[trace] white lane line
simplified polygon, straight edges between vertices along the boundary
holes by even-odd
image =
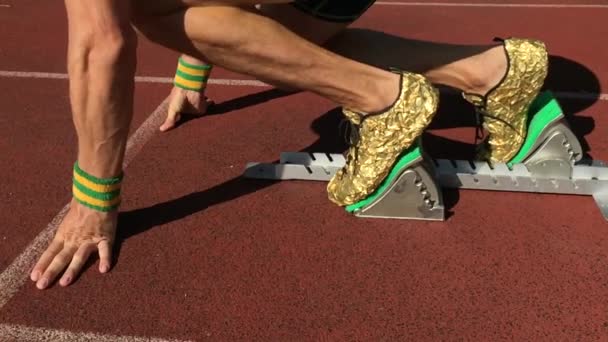
[[[52,239],[57,226],[61,223],[69,208],[69,204],[63,207],[42,232],[38,234],[30,244],[26,248],[0,275],[0,289],[3,289],[0,293],[0,309],[6,304],[28,279],[29,272],[34,265],[38,256],[38,252],[44,250]]]
[[[153,338],[149,337],[125,336],[105,335],[93,333],[66,331],[68,330],[59,330],[43,328],[37,328],[19,325],[0,324],[0,336],[3,341],[12,341],[35,342],[43,341],[64,342],[70,342],[74,341],[85,342],[189,342],[184,340]]]
[[[565,9],[608,9],[608,5],[604,4],[539,4],[529,3],[525,4],[521,3],[459,3],[429,2],[401,2],[397,1],[393,2],[387,1],[379,1],[375,3],[375,5],[388,6],[401,6],[424,7],[468,7],[491,8],[524,8]]]
[[[68,75],[64,73],[36,72],[10,71],[0,70],[0,77],[11,78],[22,78],[45,79],[68,79]],[[260,81],[254,80],[232,79],[210,79],[207,83],[212,84],[238,86],[248,86],[267,87],[267,84]],[[173,78],[167,77],[137,76],[136,75],[135,81],[139,83],[166,83],[168,84],[173,82]]]
[[[0,70],[0,77],[11,78],[23,78],[46,79],[67,79],[68,75],[64,73],[31,72],[15,71],[4,71]],[[555,91],[554,93],[558,98],[565,99],[588,100],[595,100],[608,101],[608,94],[602,93],[579,92]],[[231,79],[210,79],[208,83],[210,84],[236,86],[270,87],[269,85],[263,82],[255,80]],[[173,78],[163,77],[141,76],[136,76],[136,82],[145,83],[165,83],[169,84],[173,82]]]
[[[41,231],[25,249],[0,275],[0,310],[19,290],[29,279],[29,273],[32,268],[39,257],[51,241],[57,228],[67,213],[70,204],[66,204],[52,220],[43,231]],[[168,103],[168,99],[165,99],[136,131],[128,140],[123,164],[123,168],[126,169],[136,155],[142,148],[153,136],[157,132],[158,128],[163,121],[167,110]]]

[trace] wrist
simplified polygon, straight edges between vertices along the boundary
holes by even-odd
[[[119,207],[113,210],[103,211],[96,210],[82,204],[77,200],[73,196],[70,202],[70,211],[78,217],[82,217],[84,218],[94,216],[95,218],[104,220],[111,219],[117,219],[119,212]]]
[[[179,88],[191,91],[195,91],[203,93],[205,89],[213,67],[212,65],[197,61],[195,63],[191,63],[183,56],[179,59],[174,81],[174,85]]]
[[[73,168],[73,184],[72,188],[73,196],[73,200],[90,209],[101,212],[111,212],[117,210],[121,202],[121,188],[123,177],[123,172],[113,177],[103,178],[97,177],[87,172],[81,168],[77,161]]]

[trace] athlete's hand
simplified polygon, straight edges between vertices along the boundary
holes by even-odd
[[[78,275],[89,258],[94,253],[99,253],[99,272],[104,273],[110,271],[112,246],[115,237],[117,218],[117,212],[103,213],[88,208],[72,200],[71,206],[66,216],[60,225],[52,242],[40,258],[30,274],[31,280],[35,282],[38,289],[44,289],[54,282],[63,271],[63,275],[58,283],[62,286],[69,286]]]
[[[181,114],[188,114],[197,116],[201,116],[206,113],[209,103],[207,98],[200,92],[187,90],[174,86],[171,92],[168,112],[165,122],[160,126],[160,130],[164,132],[174,128],[181,118]]]

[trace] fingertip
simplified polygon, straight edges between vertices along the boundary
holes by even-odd
[[[99,256],[99,271],[102,273],[107,273],[110,269],[112,261],[112,252],[111,248],[112,242],[105,240],[100,242],[98,246]]]
[[[62,278],[60,282],[60,285],[63,287],[68,287],[66,286],[70,285],[72,279],[71,276],[67,276],[69,277]]]
[[[47,279],[43,279],[39,281],[38,281],[36,285],[36,286],[39,290],[43,290],[47,288],[48,284],[48,280]]]
[[[30,279],[35,282],[38,281],[38,280],[40,276],[40,272],[36,270],[32,271],[30,275]]]
[[[170,130],[170,129],[174,127],[174,125],[172,124],[165,124],[160,128],[161,132],[165,132]]]
[[[167,131],[168,130],[173,127],[173,123],[168,119],[160,126],[160,131],[163,132]]]

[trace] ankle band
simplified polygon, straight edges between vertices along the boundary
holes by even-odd
[[[120,192],[123,175],[111,178],[98,178],[87,173],[80,168],[76,161],[73,171],[73,185],[72,189],[74,199],[81,204],[97,211],[108,212],[117,209],[121,201]]]
[[[205,89],[208,79],[213,67],[212,65],[195,65],[187,63],[180,56],[174,80],[174,85],[185,90],[198,91]]]

